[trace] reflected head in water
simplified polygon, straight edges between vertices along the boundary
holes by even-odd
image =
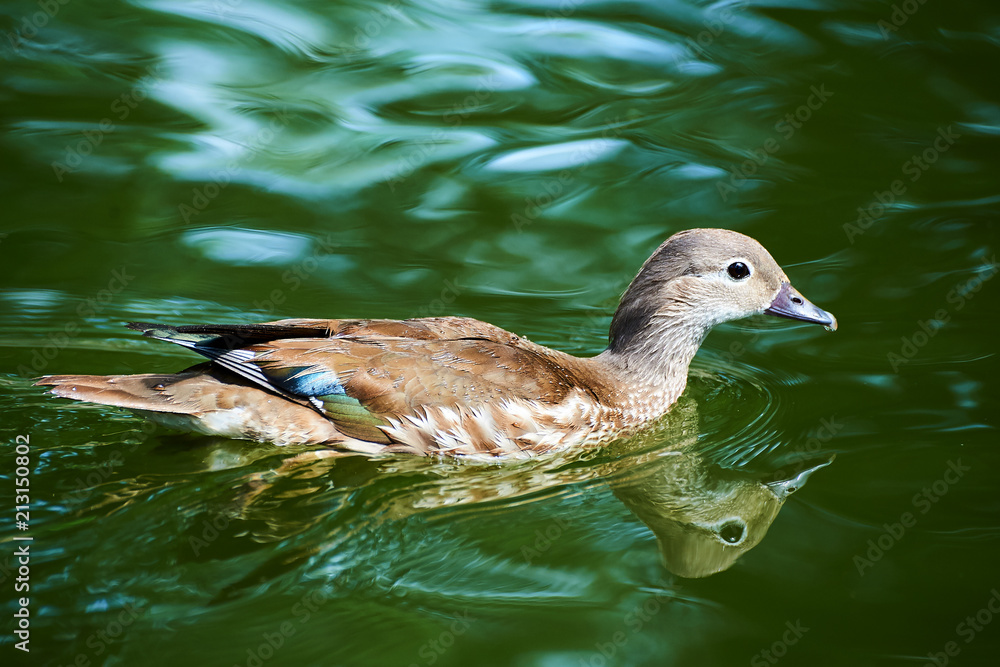
[[[792,470],[768,474],[724,468],[709,460],[696,436],[688,435],[673,446],[624,457],[627,464],[611,480],[611,487],[615,495],[656,535],[664,566],[672,573],[687,578],[704,577],[728,569],[742,555],[760,543],[788,496],[802,487],[812,473],[832,462],[832,456],[801,463]],[[668,419],[665,428],[674,433],[689,434],[698,433],[697,403],[682,398]]]
[[[829,464],[831,459],[821,460],[787,478],[772,479],[744,471],[727,470],[704,460],[695,452],[658,452],[639,475],[612,485],[614,493],[656,535],[665,568],[678,576],[690,578],[704,577],[727,569],[742,555],[761,541],[789,495],[802,486],[812,472]]]

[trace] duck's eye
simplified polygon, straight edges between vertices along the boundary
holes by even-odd
[[[750,268],[744,262],[734,262],[728,266],[727,271],[730,277],[736,280],[742,280],[750,276]]]
[[[744,526],[739,522],[734,521],[724,525],[719,532],[720,537],[726,542],[730,544],[737,544],[742,541],[744,534]]]

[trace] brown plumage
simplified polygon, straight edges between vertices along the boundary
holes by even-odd
[[[836,320],[798,295],[767,251],[751,238],[726,230],[699,229],[674,234],[648,259],[624,295],[612,322],[608,350],[587,360],[541,346],[498,327],[469,318],[448,317],[405,320],[335,320],[291,319],[266,324],[175,327],[138,323],[128,325],[156,338],[180,344],[211,359],[182,373],[121,376],[47,376],[37,381],[58,396],[128,408],[169,426],[209,434],[287,444],[327,443],[350,451],[493,456],[523,456],[572,445],[600,441],[664,415],[685,388],[688,364],[713,325],[760,312],[836,327]]]

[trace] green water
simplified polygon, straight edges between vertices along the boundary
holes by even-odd
[[[1000,124],[997,75],[1000,14],[993,2],[785,0],[741,3],[637,2],[313,2],[136,0],[131,3],[72,0],[0,5],[0,322],[0,422],[4,430],[0,467],[0,663],[44,665],[504,665],[558,667],[617,665],[993,665],[1000,650],[1000,587],[996,358]],[[674,231],[699,226],[732,228],[761,240],[807,297],[840,318],[839,332],[759,318],[718,327],[695,360],[685,410],[696,426],[585,455],[500,466],[347,458],[278,473],[288,452],[263,445],[176,435],[115,409],[60,401],[30,385],[42,373],[120,373],[178,370],[196,361],[188,352],[123,330],[122,322],[231,323],[287,317],[405,317],[454,313],[479,318],[574,354],[602,351],[616,298],[650,252]],[[689,579],[669,570],[627,484],[632,475],[667,491],[702,470],[719,487],[833,453],[837,457],[788,500],[759,544],[718,575]],[[30,655],[16,649],[16,549],[30,542]],[[30,530],[15,528],[16,436],[30,437]],[[695,458],[667,470],[650,462],[679,446]]]

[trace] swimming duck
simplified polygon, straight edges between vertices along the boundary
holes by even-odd
[[[672,235],[652,254],[626,290],[611,322],[608,349],[593,358],[580,358],[536,344],[493,325],[470,318],[440,317],[401,320],[367,319],[287,319],[263,324],[170,326],[138,322],[126,325],[149,337],[182,345],[211,360],[176,374],[102,375],[52,375],[37,380],[57,396],[127,408],[169,427],[220,436],[283,444],[327,444],[336,449],[370,454],[402,452],[425,455],[528,456],[565,447],[600,442],[636,429],[666,414],[684,390],[690,362],[710,329],[719,323],[761,313],[837,328],[836,318],[803,298],[764,247],[748,236],[724,229],[691,229]]]

